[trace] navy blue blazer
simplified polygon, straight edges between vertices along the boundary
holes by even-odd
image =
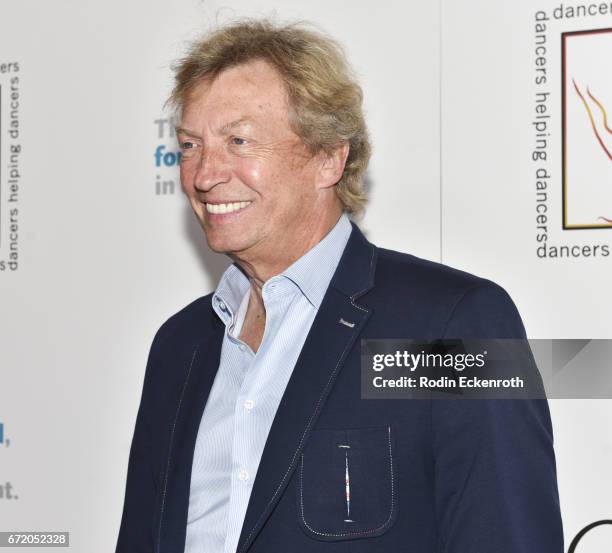
[[[493,282],[430,261],[373,246],[354,224],[350,239],[311,328],[273,422],[255,480],[238,547],[239,553],[392,553],[563,553],[563,541],[550,416],[546,400],[361,400],[360,338],[525,338],[525,332],[519,314],[507,293]],[[158,331],[151,346],[129,459],[124,506],[116,553],[182,553],[184,549],[193,453],[200,421],[219,363],[224,326],[213,311],[210,294],[195,301],[169,319]],[[351,520],[347,523],[343,481],[344,453],[336,445],[350,443],[354,453],[351,468]],[[354,323],[353,328],[339,322],[341,318]]]

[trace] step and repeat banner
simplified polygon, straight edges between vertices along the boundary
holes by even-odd
[[[608,67],[612,48],[612,3],[561,3],[550,0],[507,1],[471,0],[462,3],[442,2],[441,51],[442,261],[503,283],[521,310],[529,338],[578,339],[574,362],[578,365],[589,356],[588,339],[611,339],[612,327],[608,313],[612,302],[612,74]],[[575,551],[599,553],[612,548],[612,402],[608,400],[551,400],[562,511],[567,548],[582,529],[593,523],[608,520],[584,534]],[[611,360],[602,357],[601,362],[607,366]]]
[[[547,1],[386,2],[300,1],[130,1],[25,0],[0,6],[0,531],[69,531],[71,548],[77,552],[103,553],[114,549],[122,507],[128,454],[149,346],[158,325],[186,304],[212,290],[229,261],[210,252],[180,188],[174,120],[162,107],[172,85],[171,64],[202,31],[244,16],[270,16],[280,21],[306,19],[344,44],[364,90],[366,115],[375,149],[366,181],[372,202],[358,223],[375,244],[442,262],[491,279],[505,286],[517,304],[531,338],[612,339],[612,254],[612,73],[607,66],[612,52],[612,3],[566,4]],[[612,403],[608,400],[551,400],[567,547],[586,525],[612,518]],[[602,524],[587,532],[574,549],[582,553],[598,553],[612,546],[612,526]]]

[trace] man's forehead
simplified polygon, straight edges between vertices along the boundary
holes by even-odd
[[[226,122],[219,122],[215,128],[216,132],[223,134],[228,133],[237,128],[247,126],[252,126],[254,127],[261,126],[261,122],[251,116],[243,115]],[[195,137],[199,136],[197,129],[190,129],[191,123],[188,118],[187,120],[184,119],[176,128],[177,133],[180,133]]]
[[[238,105],[232,105],[220,106],[216,109],[189,104],[183,109],[177,131],[194,131],[186,134],[192,134],[204,129],[214,133],[225,134],[237,129],[246,128],[260,130],[289,127],[289,118],[287,105],[272,106],[263,99],[257,103],[245,103]]]
[[[207,79],[197,83],[188,95],[182,111],[181,122],[177,130],[193,131],[185,134],[195,135],[205,128],[213,132],[224,134],[234,129],[246,126],[257,129],[264,129],[274,127],[278,130],[289,126],[288,118],[289,104],[285,86],[279,74],[267,62],[255,61],[226,69],[211,80]]]

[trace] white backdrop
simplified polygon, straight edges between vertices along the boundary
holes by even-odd
[[[161,109],[171,85],[170,63],[183,53],[186,43],[211,25],[239,16],[275,14],[280,20],[302,18],[315,22],[343,43],[363,85],[374,153],[368,177],[372,200],[361,226],[376,244],[436,260],[491,278],[506,287],[520,308],[530,337],[611,337],[606,316],[612,303],[609,259],[537,259],[534,246],[533,139],[533,20],[536,9],[553,10],[555,3],[480,1],[438,3],[411,0],[370,3],[333,0],[285,1],[131,1],[24,0],[3,6],[0,21],[1,156],[0,177],[0,262],[10,258],[10,209],[18,208],[14,246],[18,255],[17,270],[0,270],[0,482],[0,530],[70,530],[73,551],[97,553],[113,551],[122,507],[127,460],[148,349],[155,330],[170,315],[195,298],[212,290],[227,261],[209,251],[179,189],[175,166],[156,165],[155,151],[169,153],[175,148]],[[610,517],[612,484],[604,469],[612,463],[612,406],[602,401],[552,401],[567,542],[586,523]],[[559,37],[564,21],[550,26],[551,111],[560,110]],[[607,243],[611,230],[561,231],[556,209],[551,241]],[[611,17],[572,21],[571,30],[590,25],[612,27]],[[578,551],[602,551],[596,541],[601,534],[586,537]],[[15,202],[9,202],[10,161],[16,164]],[[550,144],[551,157],[560,156],[559,121]],[[11,108],[11,87],[18,87],[18,109]],[[7,133],[15,119],[20,127],[16,139]],[[556,173],[555,190],[561,186],[557,161],[549,163]],[[9,147],[19,145],[22,151],[11,160]]]
[[[612,229],[562,230],[562,175],[561,32],[612,27],[612,11],[607,15],[554,19],[555,11],[562,3],[550,0],[511,2],[472,0],[462,3],[444,2],[442,13],[442,194],[443,262],[499,281],[508,290],[518,306],[530,338],[612,338],[612,326],[609,315],[612,304],[612,257],[538,258],[538,226],[546,226],[548,245],[581,245],[611,244]],[[612,402],[608,400],[551,400],[566,548],[580,529],[597,520],[612,519]],[[612,548],[612,527],[606,526],[587,533],[576,550],[580,553],[601,553]],[[545,169],[549,175],[546,220],[544,225],[536,221],[536,170]],[[547,160],[533,160],[532,153],[537,146],[533,121],[547,121]],[[600,74],[601,90],[612,112],[612,77],[608,69]],[[547,93],[547,119],[536,119],[536,96]],[[604,67],[610,59],[595,51],[594,58]],[[612,186],[612,161],[605,159],[609,168],[606,184]],[[536,62],[536,47],[544,45],[545,51],[538,51],[547,63]],[[546,68],[546,83],[536,84],[536,77],[545,74],[536,68]],[[606,203],[590,197],[598,212]],[[546,34],[546,44],[536,43],[536,35]],[[584,165],[593,163],[586,153],[579,161]],[[546,27],[536,30],[536,15]],[[577,102],[577,97],[568,96],[568,102]]]

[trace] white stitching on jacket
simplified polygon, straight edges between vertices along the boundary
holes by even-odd
[[[393,460],[391,442],[391,428],[389,425],[388,430],[388,440],[390,465],[391,487],[391,506],[389,515],[386,521],[380,526],[374,529],[358,531],[358,532],[335,533],[321,532],[314,529],[308,524],[304,516],[303,489],[303,478],[304,456],[302,453],[302,457],[300,471],[300,494],[301,518],[305,526],[312,532],[318,535],[333,537],[339,537],[374,533],[386,527],[390,522],[394,512],[395,498],[395,491],[393,467]]]

